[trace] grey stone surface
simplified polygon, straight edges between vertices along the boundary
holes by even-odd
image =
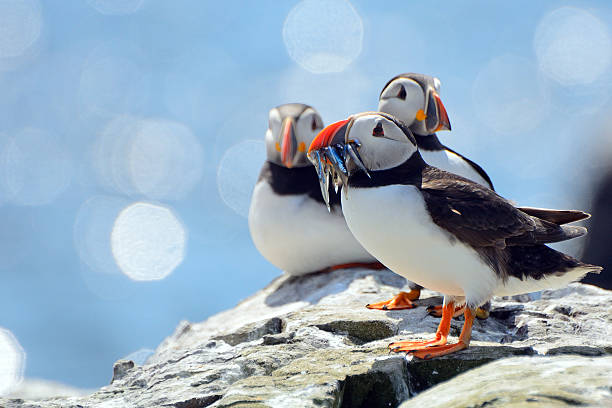
[[[572,357],[578,367],[581,361],[607,362],[612,349],[610,338],[612,293],[588,285],[574,284],[560,291],[544,292],[537,301],[526,298],[494,300],[490,319],[475,322],[472,346],[467,350],[429,361],[406,359],[404,355],[389,354],[386,345],[394,340],[431,338],[439,319],[428,316],[424,307],[403,311],[379,311],[365,309],[364,304],[389,298],[405,285],[404,280],[388,271],[349,270],[294,278],[283,275],[262,290],[233,308],[199,323],[182,322],[171,336],[164,340],[143,367],[122,361],[116,364],[112,383],[85,397],[55,398],[38,401],[0,399],[1,407],[209,407],[383,407],[394,406],[443,382],[497,360],[538,358],[538,362]],[[435,293],[424,291],[420,305],[425,306],[442,301]],[[460,319],[452,322],[451,341],[455,341],[464,322]],[[475,379],[473,387],[481,387]]]
[[[596,358],[573,355],[558,355],[554,356],[519,357],[501,359],[462,374],[449,381],[436,386],[403,403],[399,408],[426,407],[430,408],[463,407],[517,407],[560,407],[567,406],[612,407],[612,357],[608,356]]]

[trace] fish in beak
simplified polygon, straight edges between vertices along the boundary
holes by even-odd
[[[340,186],[343,186],[345,194],[347,193],[349,172],[347,164],[353,162],[355,166],[370,176],[361,159],[358,152],[360,145],[358,140],[346,140],[346,132],[348,127],[351,122],[350,118],[332,124],[323,129],[312,142],[309,148],[307,155],[308,159],[312,162],[318,174],[322,194],[327,206],[330,211],[329,199],[330,177],[337,193]]]

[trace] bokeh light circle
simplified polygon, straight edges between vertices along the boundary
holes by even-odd
[[[131,139],[138,131],[140,123],[140,119],[129,115],[123,115],[112,118],[100,132],[92,149],[92,165],[96,174],[98,182],[109,190],[127,195],[135,194],[135,189],[132,185],[129,179],[129,144]]]
[[[25,368],[26,355],[23,349],[13,334],[8,330],[0,327],[0,396],[6,395],[23,380],[23,376]]]
[[[581,9],[572,7],[562,7],[547,14],[539,23],[534,38],[534,48],[540,68],[547,76],[563,85],[589,84],[595,81],[610,68],[612,60],[612,40],[605,24],[595,16]]]
[[[13,58],[21,56],[30,47],[38,40],[41,34],[43,22],[40,4],[37,0],[0,0],[0,58]]]
[[[191,46],[185,50],[170,63],[162,83],[162,96],[164,104],[173,117],[192,126],[216,126],[221,118],[226,118],[227,112],[232,111],[232,115],[243,109],[244,104],[251,99],[246,89],[251,83],[252,79],[244,76],[239,63],[222,47],[215,47],[200,44]],[[240,95],[239,101],[234,97],[211,97],[211,95]],[[240,109],[236,109],[236,102],[240,103]],[[201,79],[204,74],[207,80]]]
[[[301,101],[314,107],[321,115],[325,123],[329,123],[340,118],[345,118],[354,113],[371,110],[373,106],[372,99],[372,89],[376,89],[379,84],[374,84],[369,76],[352,68],[342,73],[324,75],[324,76],[314,74],[295,68],[286,71],[279,75],[277,81],[278,96],[279,100],[292,101]],[[342,98],[330,98],[329,95],[342,95]]]
[[[114,223],[118,215],[129,203],[126,199],[109,196],[93,196],[83,203],[79,209],[75,221],[73,231],[74,245],[81,260],[91,269],[102,274],[120,273],[113,258],[110,239]]]
[[[284,42],[288,53],[291,58],[306,70],[316,73],[341,72],[358,57],[362,50],[363,34],[363,24],[361,18],[348,0],[302,0],[289,13],[284,23],[282,33]]]
[[[189,193],[202,177],[203,169],[203,151],[199,142],[188,127],[180,123],[163,119],[149,118],[145,119],[124,115],[117,117],[110,121],[100,134],[93,150],[93,166],[101,184],[110,189],[128,195],[143,195],[154,200],[179,200]]]
[[[265,145],[263,140],[244,140],[229,148],[225,153],[221,159],[217,173],[217,185],[220,196],[226,205],[240,215],[246,218],[248,215],[252,191],[256,183],[260,170],[266,158]]]
[[[82,121],[89,122],[100,117],[105,119],[117,114],[130,113],[137,113],[143,110],[149,99],[151,91],[151,71],[140,63],[143,57],[141,47],[128,42],[121,42],[121,47],[117,47],[116,43],[108,41],[93,47],[82,65],[78,86],[78,103]]]
[[[518,135],[526,131],[536,128],[546,117],[549,111],[549,99],[539,77],[537,68],[531,61],[523,57],[507,54],[493,59],[481,69],[473,85],[473,97],[474,107],[480,121],[497,132]]]
[[[148,119],[141,122],[137,133],[132,136],[129,161],[131,180],[138,191],[148,197],[156,199],[168,198],[179,199],[191,190],[201,177],[203,169],[202,148],[190,129],[180,123],[164,120]]]
[[[132,279],[138,281],[159,280],[168,276],[183,260],[185,253],[187,241],[187,233],[183,225],[170,209],[162,206],[143,202],[136,202],[123,209],[115,221],[111,235],[111,247],[114,258],[122,272]]]
[[[125,15],[134,13],[140,9],[144,2],[144,0],[88,0],[88,3],[95,9],[102,14],[109,15]]]
[[[26,128],[15,134],[6,145],[0,156],[0,184],[12,202],[19,205],[44,205],[53,202],[69,185],[72,175],[73,164],[68,153],[54,135],[40,129]]]

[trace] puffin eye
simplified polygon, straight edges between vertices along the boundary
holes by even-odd
[[[372,132],[372,136],[379,137],[380,137],[384,136],[384,132],[383,127],[381,122],[378,122],[376,126],[374,128]]]
[[[312,120],[311,128],[313,131],[316,130],[318,126],[317,125],[316,119],[314,116]]]
[[[397,97],[401,99],[401,100],[405,100],[407,95],[404,86],[400,84],[400,89],[397,95]]]

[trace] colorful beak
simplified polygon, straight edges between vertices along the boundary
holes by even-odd
[[[345,119],[347,120],[342,120],[329,125],[322,130],[315,138],[312,142],[307,153],[311,153],[312,151],[316,151],[329,146],[333,143],[344,143],[344,132],[340,132],[348,123],[350,119]],[[339,140],[340,136],[342,136],[342,140]]]
[[[292,167],[295,154],[297,146],[297,142],[295,134],[293,119],[288,117],[283,120],[281,128],[281,160],[285,167],[290,168]]]
[[[447,130],[451,131],[451,126],[449,118],[446,110],[437,92],[433,91],[430,93],[433,98],[436,109],[436,113],[438,121],[437,126],[433,131],[434,133],[438,131]]]

